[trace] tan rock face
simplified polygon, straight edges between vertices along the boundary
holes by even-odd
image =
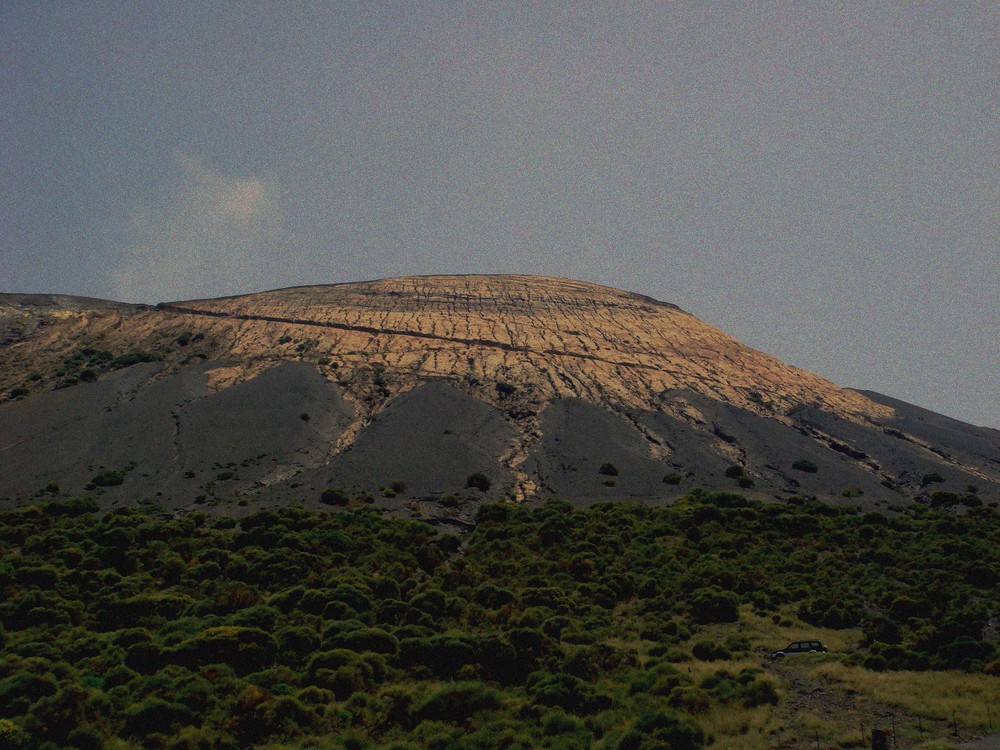
[[[810,404],[856,419],[884,416],[887,410],[864,397],[749,348],[671,304],[597,285],[551,278],[512,276],[406,277],[354,284],[296,288],[239,297],[172,304],[156,314],[190,318],[188,328],[203,330],[237,358],[283,358],[296,355],[322,362],[330,376],[352,385],[363,370],[375,368],[391,392],[425,378],[445,378],[461,383],[489,400],[523,399],[540,404],[554,397],[577,397],[608,408],[664,409],[681,413],[687,407],[662,395],[674,389],[687,389],[761,413],[778,416],[798,404]]]
[[[886,417],[892,410],[752,349],[672,305],[602,286],[546,277],[514,276],[440,276],[401,278],[359,283],[294,288],[236,297],[173,303],[154,308],[96,308],[66,304],[47,307],[43,325],[23,324],[27,335],[5,347],[0,355],[7,389],[29,371],[46,371],[83,346],[113,351],[153,350],[175,362],[193,353],[235,359],[240,365],[218,373],[216,385],[223,388],[252,376],[273,361],[296,358],[314,362],[371,414],[389,398],[426,379],[443,378],[520,416],[532,415],[552,398],[574,397],[617,411],[628,409],[659,410],[693,420],[691,406],[669,392],[684,389],[779,419],[791,408],[806,403],[857,421]],[[201,340],[185,348],[174,344],[184,332],[201,334]],[[26,319],[9,305],[5,321]]]

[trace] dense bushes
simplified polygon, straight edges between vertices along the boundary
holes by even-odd
[[[657,711],[645,713],[638,717],[616,745],[617,750],[642,750],[658,748],[669,748],[673,750],[695,750],[706,744],[706,735],[699,726],[686,718],[673,712]]]
[[[701,747],[707,741],[697,719],[717,705],[751,708],[778,702],[776,687],[759,671],[717,669],[750,650],[745,640],[706,637],[720,623],[736,622],[749,606],[761,614],[795,611],[806,622],[829,627],[861,626],[866,653],[858,658],[871,669],[988,669],[999,660],[995,643],[983,639],[983,626],[998,607],[1000,521],[990,509],[940,503],[886,516],[808,503],[760,505],[735,495],[694,495],[666,509],[608,502],[580,511],[559,500],[534,506],[494,505],[479,509],[476,530],[461,538],[441,535],[424,523],[387,519],[361,503],[356,511],[317,515],[297,507],[256,513],[231,524],[206,523],[204,516],[155,517],[127,508],[102,514],[91,500],[69,500],[0,514],[0,748],[100,747],[116,736],[149,747],[244,747],[281,739],[306,744],[309,736],[339,736],[345,746],[488,747]],[[715,672],[700,680],[672,664],[693,657]]]

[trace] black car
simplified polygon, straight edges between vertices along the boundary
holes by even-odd
[[[779,659],[789,655],[812,653],[825,653],[829,650],[819,640],[810,640],[806,641],[796,641],[791,643],[785,647],[771,652],[771,659]]]

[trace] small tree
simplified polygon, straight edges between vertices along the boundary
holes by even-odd
[[[509,383],[502,381],[496,383],[495,389],[502,399],[514,394],[517,390],[515,386]]]
[[[477,489],[483,492],[487,492],[491,486],[491,482],[488,477],[481,473],[477,472],[472,474],[467,477],[466,484],[467,488]]]
[[[327,488],[321,493],[320,502],[327,505],[346,506],[350,501],[350,497],[344,490],[337,488]]]
[[[922,477],[921,486],[925,487],[932,483],[940,483],[944,481],[944,479],[940,473],[936,472],[931,472],[926,474]]]

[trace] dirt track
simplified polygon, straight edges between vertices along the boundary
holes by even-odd
[[[788,691],[778,710],[783,722],[783,730],[776,739],[775,747],[807,750],[830,749],[849,746],[860,747],[863,735],[864,747],[870,748],[873,728],[890,733],[889,750],[902,750],[915,747],[928,740],[943,741],[971,750],[1000,750],[1000,735],[980,736],[961,730],[957,737],[950,722],[919,717],[899,707],[879,702],[865,695],[830,684],[825,684],[809,677],[806,669],[789,660],[767,666],[770,672],[782,680]],[[820,718],[825,725],[817,731],[804,717]],[[853,738],[849,745],[841,744],[844,738]]]

